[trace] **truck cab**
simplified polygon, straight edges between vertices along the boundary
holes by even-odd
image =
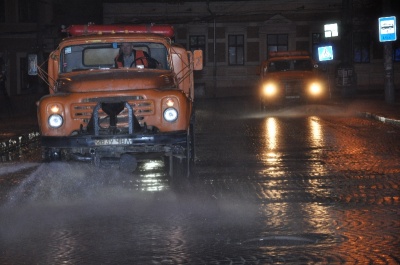
[[[141,160],[156,156],[165,158],[170,175],[189,175],[194,159],[194,89],[193,70],[202,70],[202,51],[191,52],[171,41],[173,34],[172,25],[74,25],[65,30],[70,36],[61,41],[57,49],[50,54],[48,64],[48,74],[49,94],[40,99],[37,105],[37,114],[41,137],[43,159],[47,161],[60,160],[76,160],[89,162],[101,167],[116,167],[125,171],[134,171]],[[117,59],[121,54],[121,46],[125,43],[132,45],[137,55],[132,64],[127,66],[118,65]]]

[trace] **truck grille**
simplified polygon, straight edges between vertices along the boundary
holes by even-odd
[[[141,125],[143,125],[146,116],[154,115],[154,101],[152,100],[146,99],[142,96],[128,96],[124,97],[118,97],[88,98],[84,99],[79,103],[71,103],[71,119],[80,119],[82,123],[85,127],[92,116],[93,110],[98,102],[128,102],[130,106],[132,106],[135,115]],[[123,127],[127,126],[128,120],[128,110],[125,108],[118,116],[118,127]],[[106,114],[101,110],[99,112],[100,126],[107,126],[108,118]]]
[[[283,82],[285,90],[285,95],[288,96],[297,96],[301,94],[303,86],[303,82],[300,80],[285,80]]]

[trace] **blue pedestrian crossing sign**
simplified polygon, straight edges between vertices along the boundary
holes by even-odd
[[[395,41],[397,39],[396,30],[396,17],[394,16],[390,16],[392,17],[383,17],[379,18],[379,38],[380,42],[393,41]]]
[[[333,51],[332,46],[326,46],[322,47],[318,47],[318,51],[319,61],[324,61],[333,60]]]

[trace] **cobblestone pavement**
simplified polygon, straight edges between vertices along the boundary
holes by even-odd
[[[0,263],[11,264],[233,264],[398,264],[400,260],[398,249],[400,245],[399,201],[400,169],[398,164],[400,128],[359,117],[364,111],[373,109],[371,103],[354,100],[329,106],[297,106],[273,115],[255,110],[255,102],[233,99],[202,101],[196,111],[196,175],[191,181],[167,179],[161,162],[142,164],[134,176],[110,169],[96,168],[80,163],[25,163],[21,161],[0,164],[0,199]],[[352,115],[308,115],[309,111],[348,114]],[[297,114],[300,109],[306,116],[285,115],[290,112]]]
[[[400,126],[400,103],[396,102],[393,104],[387,104],[383,99],[377,98],[366,97],[362,98],[359,98],[351,100],[347,100],[346,104],[349,104],[350,108],[355,112],[367,118],[375,119],[386,123],[390,123],[395,125]]]

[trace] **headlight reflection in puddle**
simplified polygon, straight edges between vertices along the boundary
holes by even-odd
[[[143,172],[143,175],[140,176],[138,183],[138,189],[144,191],[160,191],[168,189],[168,175],[164,169],[164,162],[161,160],[150,160],[143,163],[139,172]]]
[[[278,147],[279,143],[278,144],[279,127],[277,119],[273,117],[268,117],[265,122],[265,133],[264,131],[265,139],[265,146],[264,151],[262,154],[262,160],[267,167],[263,172],[263,174],[267,174],[271,176],[279,176],[283,173],[280,168],[281,158],[281,153],[276,151]]]

